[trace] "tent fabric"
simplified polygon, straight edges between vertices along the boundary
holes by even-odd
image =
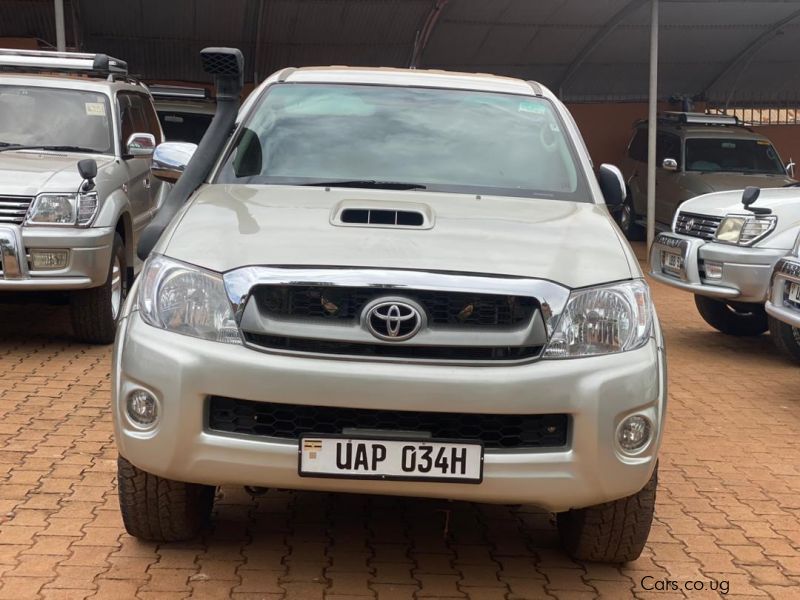
[[[647,98],[650,0],[125,0],[64,0],[67,14],[67,41],[86,51],[101,51],[128,61],[132,71],[153,80],[207,81],[196,54],[207,45],[232,45],[244,50],[248,80],[259,79],[284,66],[343,64],[406,67],[415,59],[419,68],[488,72],[538,80],[569,101],[633,101]],[[800,78],[796,77],[800,39],[800,0],[660,0],[660,99],[678,95],[706,98],[717,103],[788,103],[800,99]],[[53,0],[0,0],[0,37],[37,37],[54,44]]]

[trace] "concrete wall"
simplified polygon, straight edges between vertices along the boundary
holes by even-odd
[[[582,132],[595,165],[603,163],[619,164],[625,152],[632,133],[632,126],[634,122],[647,116],[647,103],[604,103],[602,104],[572,104],[568,106]],[[792,157],[800,165],[800,125],[770,125],[753,128],[759,133],[768,137],[776,147],[785,163]],[[676,110],[665,103],[659,106],[659,110]],[[795,172],[800,178],[800,167]]]

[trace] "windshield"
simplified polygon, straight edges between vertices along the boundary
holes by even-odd
[[[107,97],[101,93],[52,88],[0,85],[0,146],[20,145],[25,146],[66,146],[81,147],[101,153],[112,152],[112,139],[111,116]]]
[[[304,185],[345,184],[351,187],[391,187],[395,189],[425,189],[437,191],[539,197],[587,201],[591,199],[563,125],[550,102],[542,98],[473,91],[361,85],[299,84],[274,84],[250,114],[219,174],[217,182]]]
[[[749,139],[687,139],[685,144],[686,150],[686,171],[715,172],[735,172],[785,175],[785,169],[774,147],[767,140]]]

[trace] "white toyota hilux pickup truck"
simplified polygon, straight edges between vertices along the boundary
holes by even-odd
[[[261,85],[238,111],[242,54],[229,49],[207,49],[201,56],[217,81],[217,113],[199,147],[166,143],[155,149],[153,173],[177,184],[138,248],[147,261],[125,307],[114,353],[113,410],[118,453],[119,498],[125,526],[132,535],[157,541],[193,537],[210,515],[216,486],[234,485],[530,504],[558,513],[558,528],[567,551],[580,558],[620,562],[637,558],[644,547],[653,517],[658,453],[665,419],[666,377],[663,338],[639,264],[604,205],[624,201],[624,182],[617,168],[602,166],[596,176],[578,129],[562,102],[540,84],[507,78],[436,71],[332,67],[281,70]]]

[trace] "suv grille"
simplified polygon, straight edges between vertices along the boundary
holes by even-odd
[[[447,413],[341,408],[255,402],[213,396],[209,400],[208,425],[210,429],[222,432],[295,440],[303,433],[340,434],[348,428],[429,433],[434,438],[461,440],[481,440],[486,448],[503,449],[528,448],[557,448],[566,446],[568,438],[569,417],[565,414],[515,415]]]
[[[416,301],[427,310],[429,323],[445,325],[486,326],[514,326],[530,320],[538,304],[533,298],[459,292],[403,290],[403,295]],[[257,286],[252,292],[262,313],[268,315],[299,318],[317,318],[351,320],[358,319],[364,306],[374,299],[386,295],[386,290],[375,289],[317,286]]]
[[[22,223],[33,200],[31,197],[5,196],[0,196],[0,224],[5,223],[16,224],[18,225]]]
[[[675,232],[682,234],[709,240],[713,238],[722,220],[722,217],[718,217],[681,212],[678,216],[675,227]]]

